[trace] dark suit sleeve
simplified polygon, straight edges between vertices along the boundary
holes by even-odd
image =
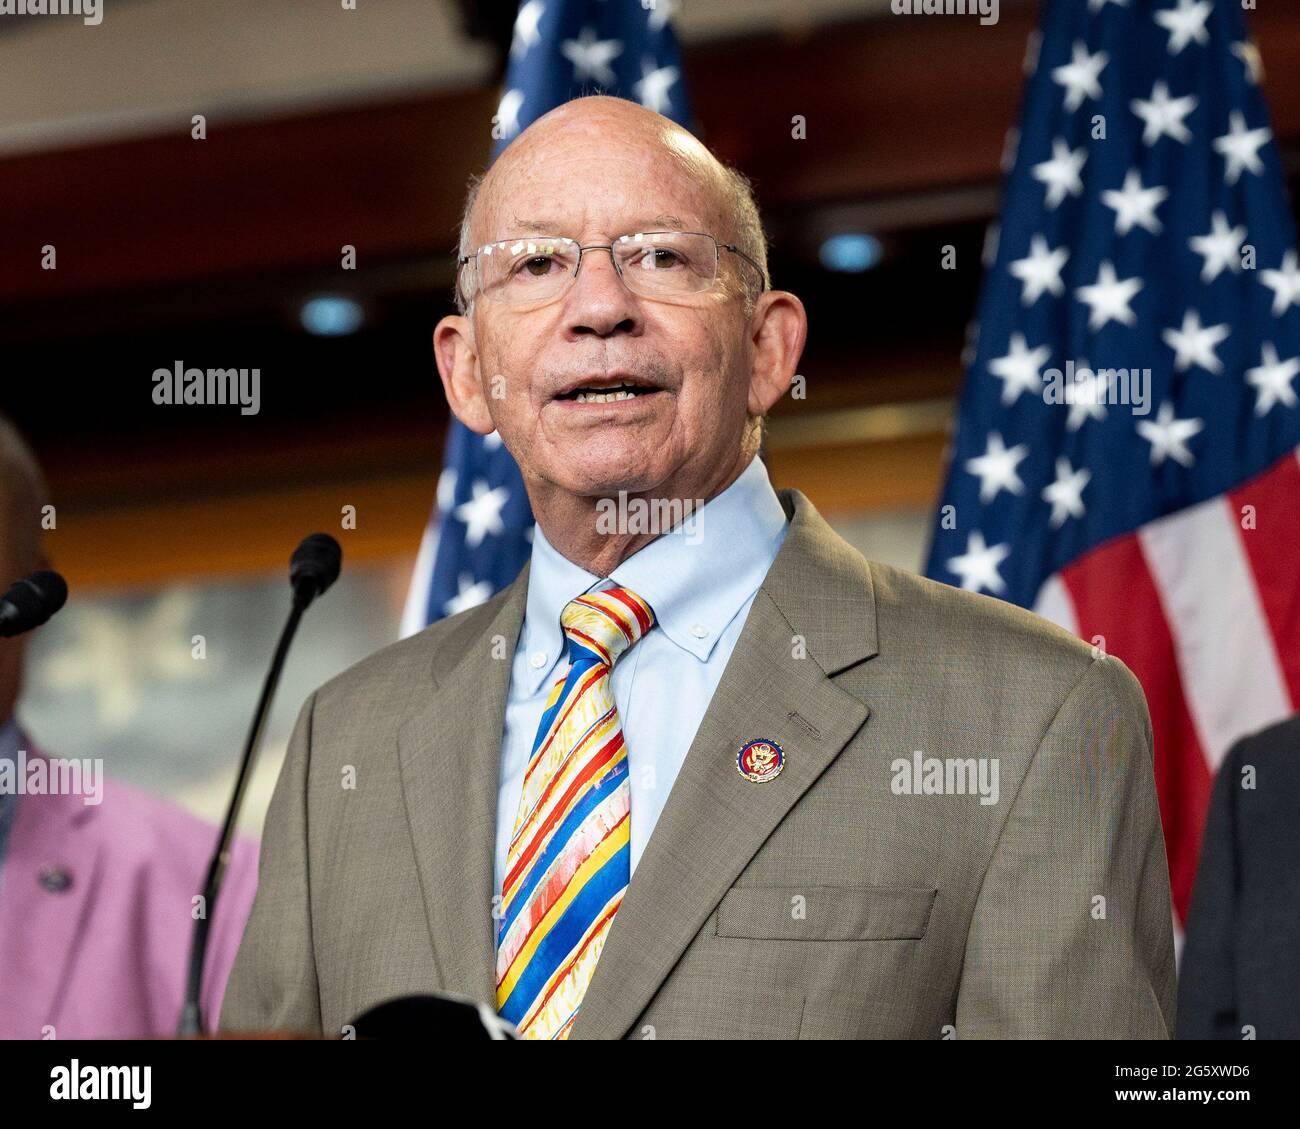
[[[1240,1039],[1234,947],[1237,888],[1237,816],[1235,800],[1239,789],[1241,766],[1249,744],[1244,740],[1233,747],[1216,777],[1203,837],[1201,854],[1189,912],[1180,972],[1177,1036],[1181,1039]]]
[[[228,982],[219,1025],[223,1032],[252,1032],[275,1031],[321,1034],[321,1021],[311,915],[307,802],[313,713],[315,695],[303,705],[266,817],[260,858],[258,887],[252,911]]]

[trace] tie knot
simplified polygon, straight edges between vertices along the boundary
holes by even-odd
[[[568,602],[561,615],[561,625],[574,648],[580,648],[590,653],[600,662],[612,667],[619,657],[653,626],[654,614],[649,605],[629,589],[616,587],[600,591],[587,593]],[[578,658],[576,649],[571,657]]]

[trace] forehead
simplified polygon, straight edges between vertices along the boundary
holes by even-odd
[[[545,233],[586,240],[655,229],[711,230],[722,217],[717,178],[692,148],[699,144],[665,131],[617,128],[617,123],[587,123],[557,128],[506,151],[488,176],[475,209],[474,230],[477,243],[519,235]]]

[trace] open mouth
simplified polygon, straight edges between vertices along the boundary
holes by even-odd
[[[625,383],[620,385],[601,387],[580,387],[557,395],[556,399],[584,404],[601,404],[629,400],[653,394],[660,390],[656,388]]]

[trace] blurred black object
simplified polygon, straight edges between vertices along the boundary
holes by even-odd
[[[519,1038],[515,1028],[486,1006],[453,996],[437,994],[397,997],[371,1008],[351,1022],[358,1040],[514,1040]]]
[[[519,5],[518,0],[457,0],[463,30],[467,37],[489,43],[496,48],[496,62],[492,82],[499,83],[504,75]]]
[[[0,599],[0,638],[17,636],[44,624],[65,605],[68,594],[67,583],[59,573],[49,570],[42,570],[14,583]]]
[[[301,604],[304,609],[317,597],[329,589],[338,578],[341,570],[342,551],[338,542],[328,534],[316,533],[305,538],[294,552],[290,564],[290,584],[293,589],[296,604]]]

